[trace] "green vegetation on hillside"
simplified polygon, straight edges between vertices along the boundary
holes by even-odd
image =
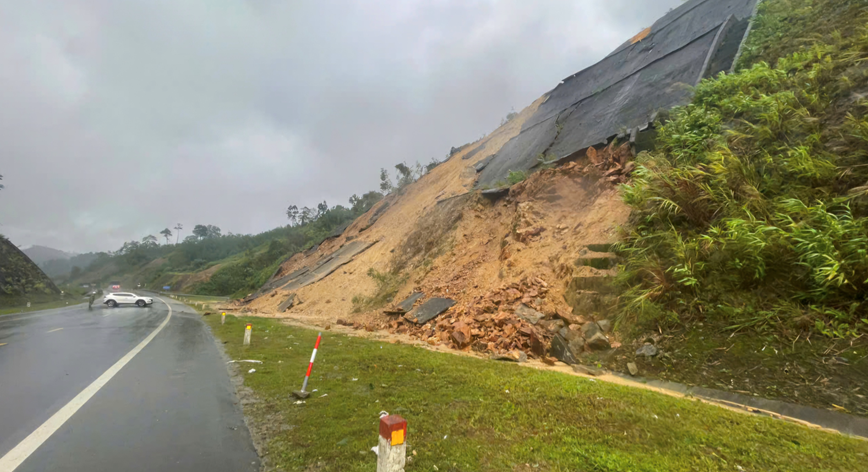
[[[159,244],[159,239],[153,235],[146,236],[140,241],[126,242],[117,252],[89,255],[94,260],[83,269],[73,270],[65,280],[71,283],[91,283],[104,284],[111,280],[122,280],[124,285],[141,284],[146,288],[157,289],[167,285],[176,290],[181,286],[184,291],[198,294],[243,297],[266,282],[282,262],[294,254],[318,244],[366,212],[383,197],[378,192],[369,192],[361,197],[353,196],[350,200],[351,208],[338,205],[330,208],[325,201],[313,209],[290,206],[286,212],[291,224],[256,235],[223,234],[219,227],[211,225],[195,225],[191,234],[177,244],[170,244],[172,233],[168,228],[159,233],[168,244]],[[194,274],[219,265],[210,277],[196,278]]]
[[[243,367],[244,386],[252,389],[258,400],[246,402],[245,413],[264,442],[266,463],[275,470],[368,471],[375,469],[376,457],[370,449],[377,444],[377,419],[380,411],[401,415],[408,421],[408,453],[413,457],[406,470],[433,471],[739,471],[855,471],[864,466],[868,443],[767,418],[738,413],[702,403],[558,373],[376,341],[325,332],[308,388],[317,390],[301,405],[287,393],[299,388],[317,332],[287,326],[279,320],[228,316],[223,326],[218,315],[205,318],[232,358],[262,360],[251,374]],[[253,323],[252,345],[241,345],[245,323]]]
[[[692,104],[672,112],[672,120],[661,128],[656,151],[639,156],[633,184],[623,188],[625,201],[634,209],[633,226],[622,248],[627,263],[620,279],[624,288],[621,325],[656,328],[707,320],[739,329],[774,326],[796,335],[807,329],[831,337],[853,339],[868,333],[868,120],[865,115],[868,105],[868,31],[865,27],[864,1],[770,0],[763,3],[738,73],[705,81],[698,87]]]

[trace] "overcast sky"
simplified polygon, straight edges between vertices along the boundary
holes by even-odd
[[[431,0],[427,1],[151,0],[0,0],[0,173],[6,188],[0,192],[0,232],[22,247],[37,244],[78,252],[118,249],[123,243],[183,222],[185,237],[194,224],[215,224],[226,232],[257,233],[286,223],[284,211],[289,204],[314,206],[317,201],[346,205],[349,196],[378,188],[378,170],[401,161],[424,163],[493,130],[512,107],[519,111],[568,76],[596,62],[682,0]]]

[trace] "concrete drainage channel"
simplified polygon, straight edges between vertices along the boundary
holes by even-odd
[[[674,382],[633,377],[623,374],[613,372],[608,375],[621,379],[625,385],[641,388],[649,388],[674,393],[680,396],[693,397],[710,402],[760,415],[767,416],[808,426],[813,426],[868,440],[868,418],[860,417],[817,408],[707,388],[690,386]]]

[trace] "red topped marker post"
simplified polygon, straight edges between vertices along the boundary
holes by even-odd
[[[380,418],[379,429],[377,472],[404,472],[404,468],[406,461],[406,457],[407,421],[398,415],[388,415]]]

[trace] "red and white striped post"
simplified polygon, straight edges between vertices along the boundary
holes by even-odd
[[[309,379],[315,359],[317,352],[319,346],[321,341],[322,334],[321,331],[318,335],[315,346],[313,350],[308,369],[306,375],[304,379],[303,384],[301,391],[292,392],[294,393],[292,394],[299,398],[306,398],[310,395],[306,390],[308,385]]]

